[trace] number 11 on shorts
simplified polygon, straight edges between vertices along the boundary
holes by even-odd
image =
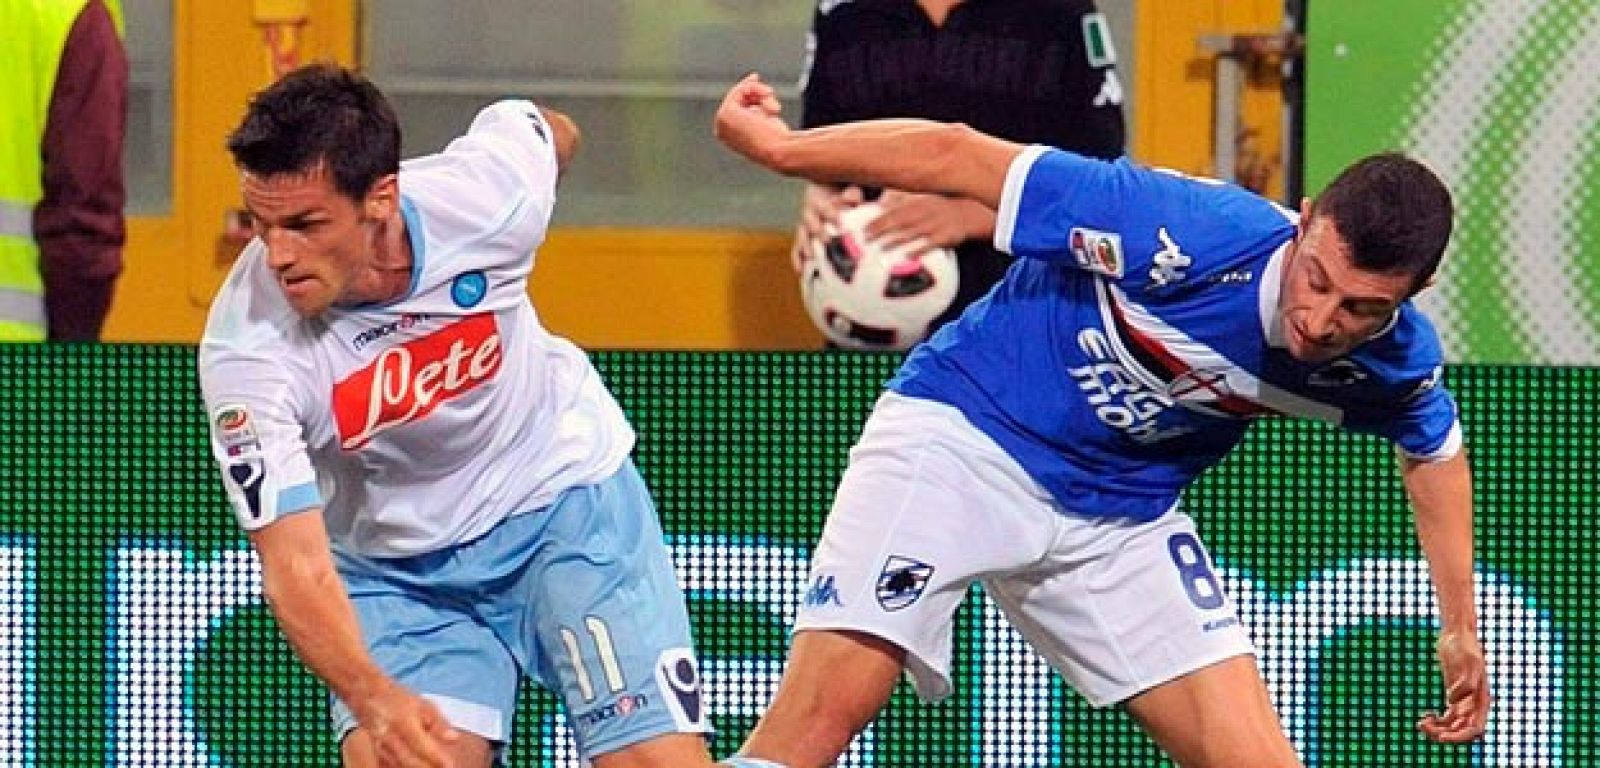
[[[585,625],[593,642],[608,689],[612,694],[625,690],[626,684],[616,653],[609,628],[604,620],[593,616],[585,617]],[[594,687],[584,660],[578,634],[569,628],[564,626],[559,628],[562,640],[569,654],[581,695],[586,703],[596,698]]]

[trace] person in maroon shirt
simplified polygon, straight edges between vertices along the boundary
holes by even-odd
[[[44,196],[34,209],[33,232],[41,252],[49,341],[98,341],[123,263],[125,193],[122,158],[126,121],[129,68],[121,39],[104,0],[90,0],[74,23],[61,56],[42,143]]]

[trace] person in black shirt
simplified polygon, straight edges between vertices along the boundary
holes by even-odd
[[[804,128],[885,117],[914,117],[964,123],[980,131],[1020,143],[1045,144],[1108,160],[1124,154],[1122,90],[1114,68],[1115,56],[1106,22],[1091,0],[821,0],[808,39],[808,60],[801,84]],[[978,202],[884,190],[807,184],[792,258],[798,272],[808,257],[805,248],[842,209],[876,198],[885,211],[866,231],[889,247],[921,237],[934,246],[955,247],[958,255],[959,287],[951,306],[933,322],[930,332],[957,316],[1001,278],[1012,260],[991,245],[995,213]]]

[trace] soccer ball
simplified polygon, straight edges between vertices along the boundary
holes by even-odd
[[[840,213],[837,229],[829,225],[825,238],[814,238],[807,245],[800,277],[802,300],[813,322],[829,340],[843,348],[861,350],[906,350],[928,335],[930,323],[949,307],[955,295],[959,277],[955,251],[940,247],[930,248],[916,241],[887,250],[866,239],[862,229],[882,211],[876,203],[865,203]]]

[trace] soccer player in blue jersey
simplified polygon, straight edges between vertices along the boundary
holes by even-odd
[[[1435,331],[1408,299],[1431,280],[1449,237],[1453,207],[1446,187],[1420,163],[1394,153],[1369,157],[1348,168],[1317,200],[1293,212],[1231,185],[1000,140],[956,124],[882,119],[793,132],[784,124],[772,89],[753,75],[731,88],[715,117],[718,138],[758,165],[816,182],[869,184],[974,199],[997,211],[995,245],[1018,259],[996,289],[910,354],[875,407],[854,450],[812,564],[812,578],[778,695],[742,750],[743,765],[828,765],[884,705],[900,673],[907,670],[926,699],[948,694],[952,615],[972,582],[980,581],[1030,643],[1093,704],[1123,706],[1179,765],[1191,768],[1300,766],[1273,710],[1248,637],[1222,591],[1191,519],[1176,507],[1181,490],[1240,441],[1252,417],[1271,414],[1316,418],[1393,441],[1436,591],[1446,708],[1417,724],[1426,736],[1446,744],[1474,740],[1485,730],[1490,700],[1474,602],[1471,482],[1454,401],[1440,382],[1441,352]]]

